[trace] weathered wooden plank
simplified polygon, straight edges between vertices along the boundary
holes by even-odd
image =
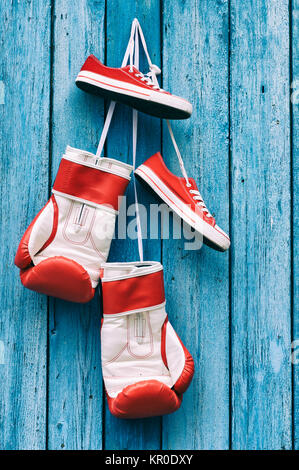
[[[50,299],[49,358],[49,431],[48,444],[50,449],[100,449],[102,445],[102,388],[100,346],[100,302],[98,297],[88,304],[81,305]],[[95,153],[103,120],[103,102],[94,96],[84,93],[75,87],[75,78],[88,54],[92,53],[103,54],[105,42],[104,24],[105,18],[105,1],[57,0],[55,4],[53,76],[52,149],[53,149],[52,182],[55,177],[62,154],[67,144],[90,151]]]
[[[165,240],[163,244],[163,260],[166,276],[167,306],[170,320],[194,358],[196,370],[192,385],[184,396],[181,411],[163,419],[163,449],[185,448],[226,449],[229,444],[229,284],[228,253],[219,253],[205,246],[199,251],[184,250],[184,240]],[[176,2],[165,0],[163,12],[163,41],[164,89],[188,98],[193,103],[193,114],[189,120],[172,124],[185,162],[187,173],[196,179],[208,208],[216,214],[219,225],[228,231],[229,224],[228,129],[228,1],[222,1],[215,3],[191,0]],[[165,126],[163,145],[163,153],[167,166],[175,173],[180,175],[179,167]]]
[[[298,158],[299,154],[299,115],[298,111],[299,103],[299,48],[298,44],[299,28],[299,0],[292,1],[292,36],[290,39],[292,42],[292,64],[291,62],[292,70],[291,78],[292,80],[291,98],[292,114],[292,135],[293,139],[292,146],[293,166],[292,164],[293,196],[293,283],[293,340],[294,352],[293,361],[294,407],[293,411],[294,415],[293,419],[294,425],[294,448],[299,451],[299,360],[299,356],[298,352],[299,346],[298,342],[299,338],[299,311],[298,307],[299,289],[299,266],[298,259],[299,237],[299,164]]]
[[[143,29],[153,63],[160,65],[160,0],[149,0],[145,2],[110,0],[107,4],[107,66],[120,66],[129,37],[132,20],[137,17]],[[158,449],[160,445],[160,429],[161,419],[157,418],[142,420],[120,420],[112,416],[106,408],[105,433],[105,449]],[[107,156],[132,163],[132,110],[128,107],[117,105],[111,126],[111,130],[108,135],[107,150]],[[137,152],[137,166],[141,164],[144,160],[160,149],[161,141],[160,120],[139,113],[138,143]],[[138,260],[138,241],[127,238],[126,240],[114,240],[108,261],[131,261]],[[161,246],[160,240],[144,240],[144,260],[160,260]],[[144,189],[138,185],[138,194],[139,202],[148,208],[150,202],[154,202]],[[133,183],[131,182],[127,191],[127,207],[134,203]],[[127,222],[132,222],[133,217],[128,217]],[[148,72],[146,66],[143,71]]]
[[[246,7],[236,0],[231,1],[231,141],[232,209],[231,213],[232,235],[232,263],[231,267],[232,287],[232,448],[237,449],[287,449],[291,447],[291,397],[290,330],[290,135],[289,108],[289,23],[288,2],[284,0],[268,1],[257,0],[246,3]]]
[[[0,363],[0,449],[44,449],[46,444],[46,389],[47,301],[45,297],[27,290],[21,285],[18,270],[14,265],[14,258],[20,239],[28,225],[47,199],[48,190],[49,83],[50,5],[50,1],[38,0],[34,2],[2,2],[0,8],[1,13],[0,32],[1,56],[0,79],[1,83],[0,112],[0,130],[1,214],[1,283],[0,340],[2,353]]]

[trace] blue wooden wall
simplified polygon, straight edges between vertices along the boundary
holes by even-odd
[[[298,153],[299,53],[298,49],[299,17],[299,0],[135,0],[21,0],[0,3],[0,169],[1,173],[0,290],[0,449],[299,449],[299,366],[291,362],[291,342],[299,339],[299,321],[296,300],[299,294],[297,245],[292,240],[298,240]],[[200,251],[184,251],[183,240],[144,240],[145,259],[161,260],[164,265],[168,312],[172,323],[193,355],[196,367],[195,377],[179,411],[167,417],[122,422],[109,414],[103,392],[100,355],[100,309],[98,296],[90,304],[80,306],[36,294],[22,287],[13,261],[20,237],[31,220],[48,198],[65,144],[95,152],[107,106],[102,99],[84,93],[75,87],[75,77],[88,54],[92,53],[112,67],[120,65],[129,34],[131,21],[135,16],[141,21],[154,64],[162,65],[163,88],[192,100],[194,110],[191,119],[172,125],[189,173],[197,180],[208,207],[216,215],[218,224],[231,234],[232,246],[228,253],[218,253],[204,246]],[[140,114],[138,165],[160,148],[171,171],[178,172],[178,167],[165,125],[156,119]],[[118,105],[106,148],[107,156],[131,162],[131,111]],[[129,261],[138,259],[137,241],[132,240],[113,241],[110,260]],[[140,202],[147,206],[155,200],[138,185]],[[128,193],[128,204],[133,200],[132,183]]]

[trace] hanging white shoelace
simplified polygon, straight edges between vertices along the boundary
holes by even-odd
[[[161,72],[160,68],[151,62],[143,32],[138,20],[135,18],[132,23],[130,37],[122,63],[121,67],[125,67],[129,61],[130,67],[129,71],[133,74],[135,68],[139,69],[139,38],[140,38],[149,67],[150,71],[146,74],[140,72],[136,73],[137,77],[155,90],[165,91],[160,88],[157,77]],[[100,160],[115,108],[116,102],[111,101],[108,110],[103,129],[97,149],[96,155]],[[137,232],[139,256],[141,261],[143,261],[143,250],[141,224],[135,176],[133,176],[134,187],[135,205]],[[137,137],[138,121],[138,111],[133,108],[132,119],[132,126],[133,130],[132,137],[133,140],[132,147],[133,172],[135,170],[136,164]],[[187,188],[191,187],[184,165],[182,157],[176,142],[174,136],[169,120],[166,120],[171,139],[178,159],[182,174],[185,179]],[[199,190],[189,189],[190,193],[206,215],[208,217],[212,217],[205,205]]]

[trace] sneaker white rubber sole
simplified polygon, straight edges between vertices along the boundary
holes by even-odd
[[[188,224],[200,234],[203,238],[204,243],[218,251],[226,251],[230,246],[230,240],[227,234],[216,225],[213,227],[196,214],[188,205],[183,203],[159,178],[152,170],[145,165],[140,165],[135,171],[135,175],[141,178],[164,202]]]
[[[105,76],[84,70],[79,73],[76,79],[76,85],[81,89],[90,93],[99,95],[111,100],[120,102],[133,107],[138,110],[160,118],[173,119],[184,119],[189,118],[192,113],[192,106],[188,101],[176,96],[153,90],[146,89],[132,84],[109,78]]]

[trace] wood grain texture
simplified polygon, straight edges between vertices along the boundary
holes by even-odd
[[[49,414],[48,445],[50,449],[100,449],[102,445],[102,389],[100,343],[100,301],[98,296],[86,306],[50,299],[49,354]],[[95,153],[103,120],[104,107],[102,101],[79,90],[75,85],[75,78],[89,53],[103,53],[105,46],[104,22],[105,18],[105,1],[56,0],[54,14],[53,95],[52,126],[52,184],[55,177],[61,157],[67,144]]]
[[[190,388],[184,396],[181,411],[163,419],[163,448],[170,449],[224,449],[229,447],[229,280],[228,253],[219,253],[204,245],[201,250],[185,250],[183,240],[164,240],[163,245],[163,259],[166,277],[167,306],[170,320],[195,360],[195,376]],[[210,2],[191,0],[173,3],[165,0],[163,10],[163,42],[164,88],[190,100],[193,105],[193,114],[189,120],[173,123],[173,127],[189,176],[195,178],[208,208],[216,216],[218,224],[227,232],[229,226],[228,145],[228,1],[219,2],[211,8]],[[163,143],[163,153],[166,164],[175,173],[180,175],[178,163],[165,125]]]
[[[290,149],[289,88],[289,21],[288,4],[285,0],[267,1],[256,0],[247,3],[245,8],[239,1],[231,1],[231,142],[232,210],[231,214],[232,238],[232,294],[232,449],[289,449],[291,445],[291,416],[290,311]]]
[[[294,406],[293,411],[294,415],[293,418],[294,427],[293,431],[294,439],[294,448],[299,451],[299,309],[298,305],[299,293],[299,268],[298,259],[299,237],[299,163],[298,159],[299,151],[299,48],[298,44],[299,30],[299,0],[294,0],[291,3],[292,36],[290,39],[292,42],[291,52],[292,50],[291,65],[292,69],[291,78],[291,100],[292,122],[292,151],[293,163],[292,167],[293,197],[293,209],[292,213],[293,221],[293,311],[293,344],[294,348],[292,352],[294,353],[293,374],[293,388],[294,398],[293,402]]]
[[[149,0],[145,2],[110,0],[107,4],[107,66],[120,66],[122,61],[129,38],[132,19],[136,16],[141,24],[147,43],[152,62],[160,66],[160,0]],[[161,437],[161,418],[155,418],[140,420],[120,420],[112,416],[106,406],[105,433],[105,449],[159,449]],[[107,156],[132,164],[132,110],[128,107],[117,104],[107,141]],[[138,139],[137,150],[137,166],[141,164],[144,160],[160,149],[161,141],[160,120],[139,113]],[[125,240],[114,240],[108,261],[139,261],[137,239],[128,238]],[[161,260],[161,241],[145,239],[143,243],[145,260]],[[138,193],[139,203],[147,207],[153,200],[138,183]],[[133,182],[131,182],[126,193],[126,200],[127,208],[134,203]],[[147,73],[149,68],[146,63],[141,61],[141,70]],[[133,207],[133,217],[128,217],[127,223],[132,223],[135,216]],[[144,226],[143,235],[147,235]]]
[[[48,174],[49,102],[49,81],[50,1],[38,0],[34,2],[1,2],[0,38],[1,50],[0,79],[2,83],[2,96],[0,108],[0,130],[1,214],[1,228],[0,232],[1,248],[1,281],[0,340],[3,346],[3,355],[0,366],[0,449],[44,449],[46,444],[46,378],[47,336],[47,299],[22,287],[19,277],[19,271],[14,265],[14,258],[20,239],[28,225],[47,200]]]

